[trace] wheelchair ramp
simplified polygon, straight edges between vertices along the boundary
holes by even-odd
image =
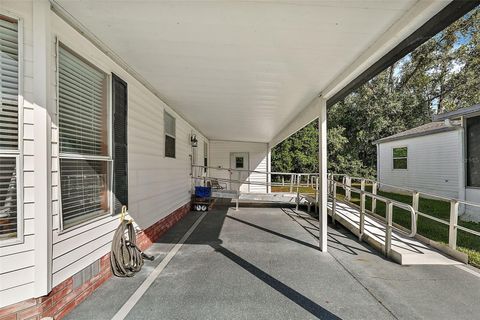
[[[414,238],[408,237],[394,228],[392,234],[392,245],[390,258],[402,265],[449,265],[462,264],[461,262],[451,259],[438,251]],[[359,236],[359,223],[360,217],[359,210],[337,200],[336,208],[335,221],[340,223],[356,235]],[[379,251],[384,251],[385,235],[385,226],[380,222],[366,215],[365,218],[365,233],[363,239]],[[332,216],[332,205],[330,201],[328,204],[328,214]]]

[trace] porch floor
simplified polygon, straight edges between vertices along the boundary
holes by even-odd
[[[321,253],[317,248],[318,222],[303,212],[295,213],[292,208],[240,207],[239,211],[226,207],[218,207],[206,215],[174,257],[127,315],[126,319],[360,319],[412,319],[416,318],[443,319],[472,319],[480,314],[480,272],[467,266],[437,265],[402,266],[385,259],[367,244],[359,243],[351,233],[339,226],[335,229],[329,228],[329,253]],[[111,319],[199,217],[201,213],[191,212],[148,250],[157,258],[152,262],[147,261],[141,272],[132,278],[112,278],[72,312],[66,319]]]

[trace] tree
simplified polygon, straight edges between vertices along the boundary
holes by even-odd
[[[477,7],[393,65],[388,68],[360,87],[328,110],[328,148],[329,156],[328,171],[365,176],[375,176],[376,168],[376,147],[373,143],[379,139],[430,122],[434,113],[454,110],[480,103],[480,7]],[[272,166],[274,171],[295,172],[316,172],[318,167],[318,145],[317,122],[316,120],[278,145],[272,152]]]

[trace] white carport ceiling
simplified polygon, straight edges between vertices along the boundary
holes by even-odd
[[[58,4],[145,79],[166,102],[208,137],[214,139],[268,142],[320,92],[326,88],[346,70],[398,21],[411,15],[413,20],[412,8],[420,7],[430,11],[424,18],[425,21],[436,13],[427,5],[420,6],[417,0],[359,1],[147,1],[55,0]],[[449,2],[441,1],[435,10],[439,10]]]

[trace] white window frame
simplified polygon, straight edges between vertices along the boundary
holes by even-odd
[[[163,125],[164,137],[163,135],[164,143],[164,156],[165,158],[176,159],[177,157],[176,140],[176,133],[177,129],[176,122],[176,117],[171,113],[164,109],[164,121]],[[175,155],[174,157],[168,156],[166,154],[166,136],[168,136],[174,139],[175,141]],[[175,131],[175,135],[172,135],[166,132],[165,120],[165,116],[166,114],[173,118],[174,122]]]
[[[107,104],[107,130],[108,152],[107,156],[98,156],[64,153],[60,153],[60,131],[58,130],[58,142],[56,146],[58,153],[57,161],[58,175],[58,192],[59,214],[59,234],[69,232],[95,222],[108,216],[112,216],[114,211],[112,207],[113,201],[113,190],[112,192],[113,180],[112,135],[112,100],[111,96],[112,90],[112,78],[111,73],[103,69],[89,59],[85,58],[83,54],[67,41],[57,35],[55,43],[55,60],[56,70],[55,74],[56,106],[56,118],[58,127],[59,115],[59,74],[60,70],[59,65],[59,49],[60,45],[66,48],[83,60],[94,66],[106,75],[107,86],[106,90]],[[109,210],[103,214],[91,218],[85,221],[66,227],[64,226],[61,185],[61,171],[60,160],[63,159],[92,160],[107,161],[107,179],[108,183],[107,190],[107,197]]]
[[[24,89],[24,20],[19,16],[6,10],[0,10],[0,15],[4,16],[7,18],[17,21],[18,31],[17,33],[18,37],[18,102],[18,143],[17,150],[6,150],[0,151],[0,157],[14,157],[16,160],[16,178],[17,200],[17,237],[1,239],[0,242],[0,247],[24,243],[24,209],[23,200],[24,188],[23,177],[24,173],[23,166],[23,141],[24,125],[23,121],[24,117],[24,113],[23,109],[24,105],[23,95]]]
[[[409,166],[408,155],[408,146],[404,145],[400,146],[398,146],[392,147],[391,151],[392,157],[392,170],[397,171],[408,171]],[[406,169],[400,168],[395,168],[395,160],[397,159],[405,159],[407,162],[407,167]],[[397,149],[403,149],[401,148],[406,148],[407,150],[407,156],[405,157],[394,157],[394,150]]]

